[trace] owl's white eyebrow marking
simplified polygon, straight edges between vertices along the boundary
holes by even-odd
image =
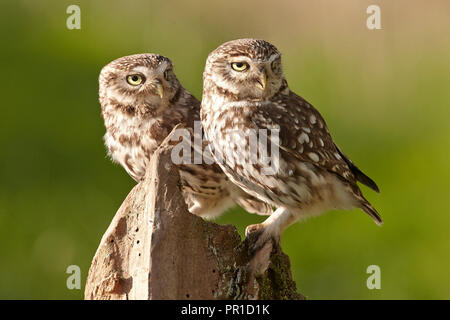
[[[168,65],[168,63],[167,61],[163,61],[156,69],[152,69],[145,66],[138,66],[134,68],[131,72],[137,72],[148,75],[153,76],[155,76],[163,73],[166,69]]]
[[[168,66],[168,62],[167,61],[163,61],[158,67],[156,70],[153,71],[156,73],[162,73],[166,70]]]
[[[276,54],[273,54],[269,57],[268,62],[270,63],[279,58],[280,56],[280,54],[278,53],[274,53]]]
[[[241,56],[232,56],[230,60],[228,61],[235,62],[242,62],[240,61],[250,62],[253,60],[249,58],[250,57],[243,55],[239,55]]]
[[[146,74],[148,71],[150,69],[144,66],[138,66],[134,68],[130,71],[133,72],[138,72],[144,74]]]

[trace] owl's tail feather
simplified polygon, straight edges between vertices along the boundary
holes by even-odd
[[[355,176],[358,181],[375,191],[375,192],[380,193],[379,187],[377,185],[374,181],[360,170],[340,149],[336,144],[336,147],[338,151],[349,167],[352,172]]]
[[[380,215],[377,211],[371,204],[366,201],[362,202],[360,208],[370,216],[374,221],[377,225],[381,226],[383,223],[383,221]]]

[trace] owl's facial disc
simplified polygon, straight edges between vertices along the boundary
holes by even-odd
[[[279,54],[270,56],[268,59],[262,60],[252,59],[246,56],[233,57],[228,60],[229,68],[227,86],[231,86],[233,90],[231,91],[238,93],[242,98],[264,99],[268,98],[277,92],[278,89],[281,85],[283,77],[282,76],[280,64],[281,64]],[[233,83],[228,83],[230,79]]]
[[[173,82],[171,77],[173,74],[171,65],[163,64],[157,68],[153,69],[142,67],[138,67],[128,73],[125,78],[131,90],[137,90],[138,95],[142,94],[145,100],[155,100],[154,98],[158,97],[162,101],[166,96],[171,94],[173,90]]]
[[[173,66],[172,62],[167,58],[157,54],[137,54],[119,58],[111,62],[107,66],[103,67],[99,77],[99,92],[102,108],[111,108],[116,109],[117,106],[122,106],[123,112],[131,116],[138,115],[155,116],[166,109],[170,107],[178,93],[182,89],[181,85],[172,70]],[[135,113],[129,113],[129,110],[135,110]]]

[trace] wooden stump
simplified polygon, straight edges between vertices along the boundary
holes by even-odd
[[[289,259],[277,245],[274,249],[270,243],[254,257],[249,254],[247,241],[242,242],[236,228],[230,225],[222,226],[205,220],[192,214],[188,211],[182,195],[178,170],[171,160],[172,146],[166,140],[154,154],[144,180],[134,187],[119,209],[103,237],[92,262],[85,287],[85,299],[279,299],[304,299],[302,295],[296,292],[296,286],[291,276]],[[260,263],[266,261],[271,263]]]

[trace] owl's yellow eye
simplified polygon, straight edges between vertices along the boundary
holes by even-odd
[[[247,70],[249,66],[247,63],[243,62],[235,62],[231,64],[231,65],[233,69],[234,70],[240,72]]]
[[[133,86],[137,86],[141,84],[144,80],[143,76],[142,76],[138,74],[133,74],[135,75],[128,75],[126,79],[129,84]]]

